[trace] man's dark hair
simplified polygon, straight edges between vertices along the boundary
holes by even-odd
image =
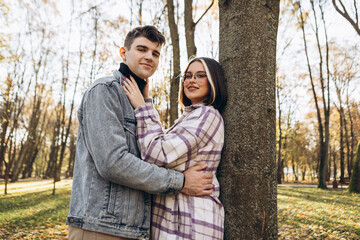
[[[165,44],[165,38],[161,32],[155,27],[150,25],[146,25],[146,26],[137,27],[128,32],[128,34],[127,34],[124,42],[124,46],[129,50],[130,50],[132,44],[136,38],[140,37],[144,37],[153,42],[157,43],[161,46]]]

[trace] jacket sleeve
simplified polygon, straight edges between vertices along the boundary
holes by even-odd
[[[130,152],[126,140],[126,136],[123,124],[119,119],[123,119],[123,114],[119,100],[118,94],[112,87],[105,84],[98,84],[88,92],[83,104],[83,133],[85,138],[86,146],[94,161],[97,170],[103,178],[115,183],[151,193],[167,193],[180,191],[183,185],[183,174],[172,170],[168,170],[143,161]]]
[[[178,123],[167,131],[163,129],[158,119],[156,111],[151,104],[147,101],[146,105],[135,109],[135,114],[137,121],[137,133],[138,143],[141,151],[142,157],[145,161],[169,168],[173,168],[187,161],[195,159],[200,148],[213,141],[213,137],[217,129],[221,126],[222,122],[220,114],[217,114],[217,110],[205,106],[198,108],[187,115],[185,119],[180,119]]]

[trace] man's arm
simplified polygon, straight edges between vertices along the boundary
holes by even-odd
[[[210,173],[204,173],[200,172],[207,167],[207,163],[202,165],[197,165],[190,168],[186,171],[184,173],[185,179],[185,183],[183,188],[181,192],[188,195],[201,196],[205,195],[209,195],[213,192],[214,184],[212,184],[213,175]]]
[[[83,128],[87,147],[93,159],[99,174],[104,178],[115,183],[151,193],[167,193],[180,191],[184,184],[184,191],[193,195],[202,195],[204,191],[208,186],[203,184],[204,174],[199,172],[197,176],[194,171],[190,171],[190,174],[185,173],[185,184],[183,183],[184,175],[176,171],[160,168],[153,164],[146,163],[129,152],[124,127],[119,119],[123,119],[122,112],[117,93],[110,87],[103,84],[99,84],[89,91],[84,103],[83,110]]]

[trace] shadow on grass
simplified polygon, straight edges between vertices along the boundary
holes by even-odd
[[[49,228],[53,228],[59,225],[65,225],[66,218],[67,208],[63,208],[63,207],[59,209],[59,206],[53,206],[53,207],[45,209],[38,211],[32,215],[28,216],[24,215],[16,217],[7,222],[1,223],[0,228],[3,228],[7,230],[7,235],[11,235],[20,232],[27,233],[25,234],[36,232],[33,230],[45,229]],[[49,237],[45,239],[50,239]]]
[[[58,189],[55,196],[51,195],[52,191],[51,190],[34,193],[28,193],[21,196],[13,196],[1,199],[0,204],[0,229],[3,228],[7,230],[8,234],[14,234],[21,230],[21,231],[30,233],[35,229],[39,227],[43,229],[60,224],[64,226],[66,219],[70,197],[70,190]]]
[[[293,230],[304,233],[305,231],[308,236],[318,236],[313,239],[323,239],[335,232],[344,239],[360,239],[358,238],[353,238],[360,235],[360,229],[357,224],[358,220],[358,211],[360,211],[360,195],[353,195],[341,190],[326,190],[303,188],[278,188],[278,201],[279,207],[278,214],[279,225],[284,227],[283,231],[285,235]],[[319,228],[321,225],[322,229]]]
[[[72,190],[57,189],[55,195],[56,196],[52,195],[52,190],[45,190],[37,192],[31,193],[27,193],[22,195],[10,196],[2,197],[0,203],[0,215],[17,210],[28,209],[35,206],[39,205],[39,204],[54,200],[61,201],[66,199],[67,203],[69,203],[69,197]]]
[[[336,231],[342,234],[351,234],[360,235],[360,229],[353,224],[344,225],[339,218],[331,218],[331,216],[312,216],[298,217],[295,215],[290,216],[292,217],[286,216],[279,217],[279,221],[290,226],[300,228],[307,231],[308,236],[312,236],[313,232],[318,231],[312,227],[315,225],[318,227],[322,226],[325,232],[324,238],[333,232]],[[331,230],[330,232],[326,230]]]
[[[359,200],[360,194],[359,197],[355,196],[355,197],[350,194],[345,191],[347,190],[322,190],[318,189],[298,188],[294,188],[288,189],[283,188],[279,191],[278,189],[278,195],[281,196],[285,196],[294,198],[303,199],[307,201],[332,204],[334,203],[347,205],[356,203]],[[338,197],[334,198],[334,195]]]

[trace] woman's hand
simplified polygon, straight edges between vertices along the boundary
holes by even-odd
[[[145,106],[145,103],[143,95],[142,95],[136,82],[132,76],[131,75],[129,80],[127,77],[122,86],[124,91],[128,97],[129,100],[134,109],[138,108],[140,106]]]

